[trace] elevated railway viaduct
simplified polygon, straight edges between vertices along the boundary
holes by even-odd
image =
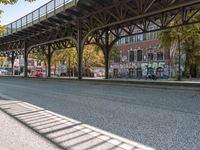
[[[48,75],[50,78],[51,62],[51,58],[54,51],[60,49],[72,47],[76,47],[78,55],[78,79],[82,79],[82,58],[84,46],[88,44],[96,44],[103,50],[105,61],[106,78],[108,78],[109,60],[109,56],[112,46],[121,38],[133,35],[156,31],[157,30],[163,30],[175,27],[198,23],[200,22],[200,0],[52,0],[38,9],[15,21],[9,24],[4,32],[0,34],[0,55],[10,57],[12,61],[12,66],[17,55],[22,54],[24,55],[24,76],[27,77],[27,71],[28,53],[36,53],[39,51],[43,51],[46,55],[48,59]],[[151,25],[157,26],[154,29],[150,28]],[[180,20],[174,20],[179,16]],[[135,32],[136,28],[139,32]]]

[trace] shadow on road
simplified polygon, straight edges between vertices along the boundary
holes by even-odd
[[[152,150],[154,149],[136,142],[130,141],[126,139],[117,136],[104,131],[82,123],[78,121],[60,115],[24,102],[18,101],[14,101],[0,100],[0,110],[7,114],[21,123],[49,141],[58,147],[62,149],[74,149],[87,150],[92,149],[99,150],[97,149],[114,150],[114,149],[121,150]]]

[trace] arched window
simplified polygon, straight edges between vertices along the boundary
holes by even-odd
[[[150,48],[148,50],[148,61],[150,61],[154,60],[153,50],[154,49]]]
[[[153,53],[148,53],[148,60],[151,61],[153,60]]]
[[[137,53],[137,61],[142,61],[142,50],[138,50]]]
[[[134,62],[134,51],[130,51],[129,54],[129,62]]]

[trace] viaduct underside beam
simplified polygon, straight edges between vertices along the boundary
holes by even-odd
[[[14,51],[14,55],[18,55],[28,49],[27,53],[32,52],[38,52],[45,49],[49,46],[53,50],[75,47],[77,48],[78,56],[79,79],[82,79],[82,56],[84,45],[88,44],[95,43],[101,47],[104,53],[105,61],[106,79],[108,75],[108,64],[109,54],[112,47],[120,38],[157,31],[163,30],[171,28],[193,24],[200,22],[200,0],[164,0],[160,1],[156,0],[113,0],[109,1],[89,0],[79,0],[75,7],[68,9],[37,24],[34,24],[28,28],[20,31],[8,36],[0,38],[0,54],[10,56],[11,51]],[[26,39],[27,44],[23,44]],[[68,15],[72,12],[72,16]]]

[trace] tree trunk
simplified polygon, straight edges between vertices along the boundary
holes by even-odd
[[[189,56],[189,52],[190,51],[186,50],[186,60],[185,65],[186,77],[189,78],[190,76],[190,63],[189,58],[190,60]]]
[[[73,78],[74,76],[74,66],[72,67],[73,71]]]
[[[54,68],[54,75],[56,75],[56,67],[57,67],[55,63]]]

